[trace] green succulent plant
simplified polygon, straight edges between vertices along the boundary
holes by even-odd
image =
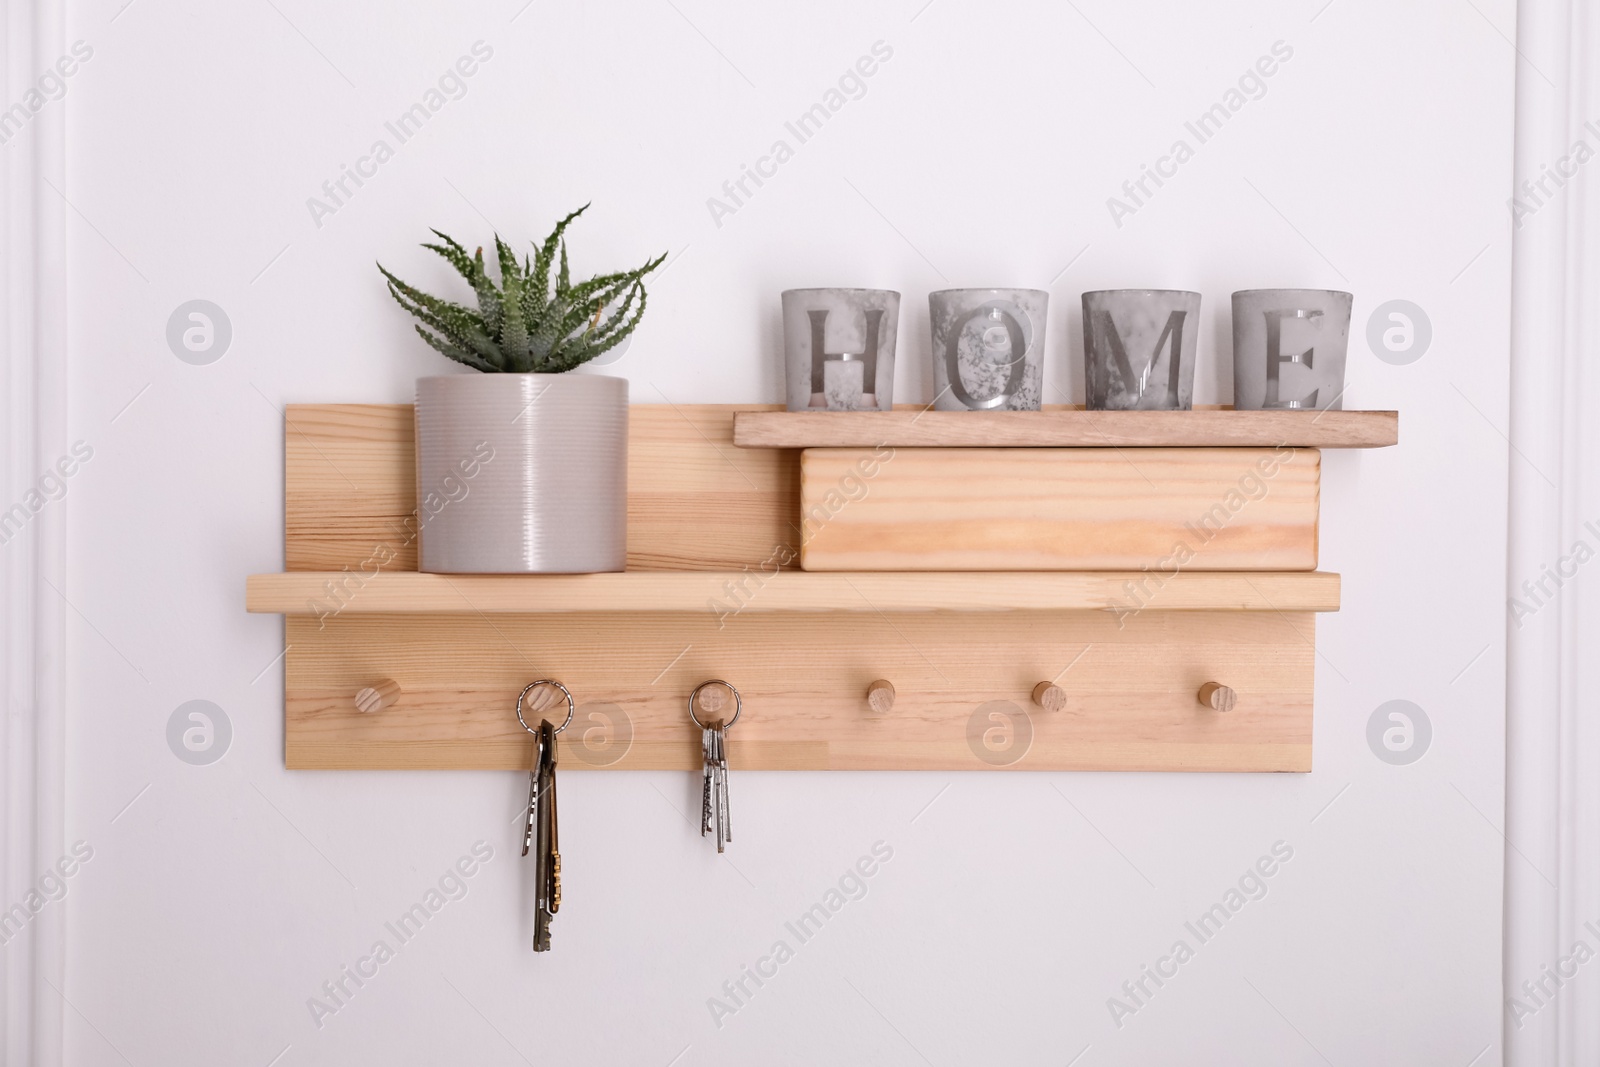
[[[476,295],[477,309],[427,294],[406,283],[378,264],[396,301],[420,321],[415,330],[432,347],[451,359],[484,372],[566,372],[610,350],[631,334],[641,319],[648,299],[642,279],[666,260],[664,253],[636,270],[600,275],[574,285],[570,280],[564,231],[588,207],[587,203],[561,220],[530,259],[525,255],[520,263],[512,249],[495,234],[500,280],[498,286],[488,273],[481,246],[471,256],[458,241],[434,229],[443,244],[423,244],[447,260],[466,279]],[[552,293],[549,278],[559,250],[559,266]]]

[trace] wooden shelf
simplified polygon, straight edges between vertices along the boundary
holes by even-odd
[[[1398,442],[1398,411],[1241,411],[1214,409],[1172,412],[1150,411],[1089,411],[1074,407],[1048,407],[1042,411],[955,412],[908,408],[885,412],[835,412],[739,411],[734,414],[733,443],[744,448],[897,447],[1233,447],[1364,448],[1391,446]]]
[[[734,405],[634,406],[629,421],[628,572],[572,576],[423,574],[415,571],[418,518],[412,411],[409,405],[290,405],[285,420],[285,571],[248,579],[248,610],[283,614],[284,761],[291,768],[526,769],[531,743],[513,713],[518,692],[536,677],[561,678],[577,699],[575,726],[563,739],[563,768],[698,770],[702,747],[685,709],[689,692],[710,677],[738,685],[745,713],[728,744],[735,769],[964,769],[1308,772],[1311,768],[1316,614],[1339,609],[1340,576],[1313,571],[1318,454],[1273,455],[1279,442],[1301,449],[1395,443],[1394,413],[1092,413],[1062,408],[1038,413],[810,414]],[[804,539],[876,521],[926,463],[961,486],[1004,485],[960,455],[904,454],[856,482],[837,470],[814,485],[824,493],[802,511],[803,447],[877,443],[910,445],[1074,446],[1047,457],[1058,478],[1015,474],[1056,507],[1049,545],[1121,546],[1089,570],[1044,571],[1023,552],[998,558],[1031,571],[796,570]],[[887,714],[868,705],[868,691],[881,678],[898,693]],[[1175,539],[1196,550],[1176,576],[1161,573]],[[1212,685],[1228,686],[1238,703],[1224,714],[1200,696]],[[1061,691],[1066,705],[1051,711],[1034,696],[1043,682]],[[846,453],[809,453],[812,476]],[[1170,446],[1123,457],[1105,446]],[[825,492],[834,483],[853,491],[847,508]],[[993,462],[1021,468],[1028,457],[995,452]],[[1030,505],[1003,515],[1051,518]]]
[[[1182,572],[1160,584],[1138,572],[813,573],[785,571],[776,574],[677,572],[643,572],[583,575],[449,575],[388,571],[355,580],[349,572],[296,572],[250,576],[247,587],[247,607],[250,612],[292,615],[355,614],[512,614],[686,612],[716,615],[718,603],[741,614],[922,612],[1113,611],[1135,605],[1125,583],[1145,581],[1152,610],[1331,612],[1339,608],[1340,576],[1330,572]],[[346,589],[340,598],[329,594],[329,586]]]

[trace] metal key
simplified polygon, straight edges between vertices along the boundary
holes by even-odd
[[[715,832],[718,853],[723,852],[725,847],[723,831],[723,792],[719,764],[719,747],[722,725],[721,720],[713,720],[703,731],[703,805],[702,836]]]
[[[715,786],[714,775],[714,734],[712,728],[708,727],[702,730],[703,771],[702,796],[702,825],[701,832],[702,838],[711,832],[713,823]]]
[[[542,739],[536,735],[534,754],[530,771],[530,782],[529,795],[527,803],[525,833],[521,851],[523,857],[527,856],[534,842],[539,813],[539,771],[543,761],[542,746]]]
[[[550,920],[555,912],[554,899],[559,856],[556,850],[553,796],[555,735],[553,725],[544,719],[539,726],[539,762],[536,774],[539,812],[536,822],[535,843],[535,905],[533,950],[538,952],[550,950]]]
[[[561,900],[561,860],[559,850],[557,793],[556,786],[556,770],[558,747],[556,732],[552,727],[546,752],[547,778],[544,789],[546,796],[547,817],[549,824],[549,861],[550,881],[548,909],[552,916],[559,911]]]
[[[731,841],[731,820],[728,797],[728,770],[726,754],[726,726],[719,721],[715,730],[716,766],[719,783],[718,810],[720,820],[719,827],[719,852],[723,851],[725,844]]]
[[[731,839],[731,820],[729,812],[726,743],[727,731],[737,722],[742,710],[742,700],[737,690],[726,681],[714,680],[700,684],[689,696],[689,711],[692,722],[702,730],[702,837],[715,832],[718,853],[722,853]],[[732,719],[725,723],[720,717],[704,723],[696,713],[698,698],[700,710],[715,713],[725,704],[725,694],[709,687],[721,687],[734,697],[735,709]],[[707,697],[699,699],[703,690]]]
[[[537,953],[550,949],[550,920],[559,909],[561,893],[555,774],[557,759],[557,735],[572,722],[576,702],[567,687],[553,679],[542,679],[526,685],[517,697],[516,717],[520,726],[534,737],[534,749],[530,778],[530,787],[522,854],[534,853],[534,925],[533,948]],[[534,712],[548,705],[555,692],[565,699],[566,717],[560,726],[555,726],[543,718],[537,727],[530,725],[524,714],[525,703]],[[529,700],[536,689],[540,692]]]
[[[532,948],[535,952],[548,951],[550,947],[549,914],[545,906],[549,872],[548,867],[549,849],[547,805],[544,801],[545,779],[545,749],[548,721],[540,723],[534,772],[535,784],[535,806],[533,827],[534,879],[534,931]]]
[[[727,726],[720,720],[715,720],[704,729],[703,747],[704,755],[703,780],[704,790],[702,836],[715,831],[718,853],[725,851],[725,846],[731,839],[731,826],[728,809],[727,768],[725,749]]]

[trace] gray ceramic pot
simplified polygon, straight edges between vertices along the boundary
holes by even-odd
[[[782,294],[787,406],[790,411],[821,409],[847,411],[891,411],[900,293],[886,290],[840,288],[786,289]]]
[[[1349,331],[1353,297],[1349,292],[1305,289],[1266,289],[1235,292],[1232,297],[1234,357],[1234,407],[1240,410],[1281,409],[1338,410],[1342,406]]]
[[[628,386],[626,379],[587,374],[473,374],[419,378],[416,399],[416,440],[420,571],[440,573],[580,573],[624,570],[626,557]]]
[[[1021,289],[955,289],[929,293],[935,403],[936,410],[1040,410],[1042,390],[1042,365],[1048,296],[1044,291]]]
[[[1199,325],[1200,294],[1196,292],[1132,289],[1083,292],[1082,305],[1086,378],[1086,407],[1091,410],[1191,410],[1195,359]]]

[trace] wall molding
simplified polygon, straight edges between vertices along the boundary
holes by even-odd
[[[1585,523],[1600,527],[1600,434],[1594,429],[1600,406],[1600,300],[1600,214],[1586,166],[1555,185],[1549,170],[1570,170],[1573,145],[1581,139],[1600,149],[1600,138],[1584,124],[1600,117],[1594,72],[1600,57],[1600,15],[1587,0],[1533,0],[1518,5],[1515,196],[1532,212],[1514,222],[1510,459],[1504,989],[1505,1063],[1521,1067],[1600,1063],[1600,963],[1575,964],[1569,958],[1579,940],[1600,952],[1600,902],[1600,656],[1600,570],[1575,561],[1579,541],[1600,552],[1600,538]]]
[[[48,464],[65,451],[67,439],[66,370],[65,107],[57,104],[43,107],[0,148],[0,220],[4,260],[0,270],[0,435],[0,512],[22,499]],[[0,735],[0,910],[25,901],[30,888],[65,849],[65,607],[56,589],[65,590],[63,509],[45,507],[0,547],[0,675],[6,715]],[[0,946],[0,1062],[18,1067],[57,1067],[62,1061],[62,1041],[65,908],[45,908]],[[22,100],[34,81],[64,50],[64,6],[45,0],[0,0],[0,37],[4,50],[3,106]]]

